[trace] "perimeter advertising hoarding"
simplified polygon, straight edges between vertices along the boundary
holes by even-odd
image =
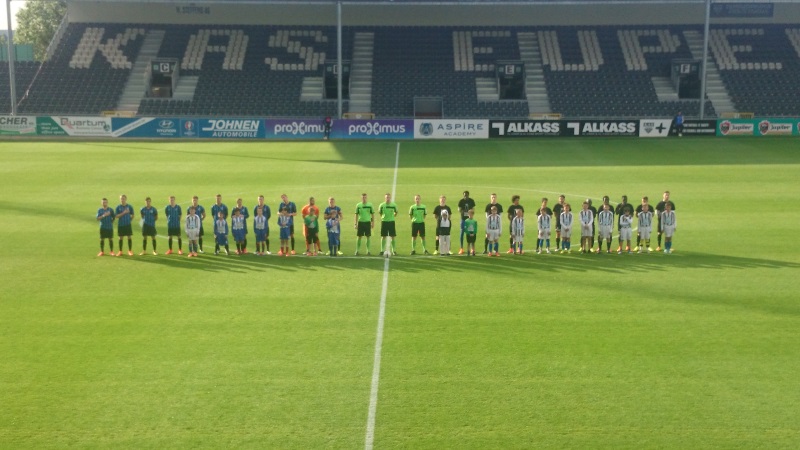
[[[45,136],[71,136],[100,137],[112,137],[112,125],[110,117],[85,117],[63,116],[46,116],[44,117],[37,117],[37,134]]]
[[[174,118],[112,118],[112,133],[114,137],[158,138],[172,138],[181,136],[181,124],[180,119]]]
[[[490,120],[489,138],[510,137],[556,137],[560,136],[565,122],[554,120],[548,121],[542,120],[500,121]]]
[[[0,135],[7,135],[5,136],[14,135],[18,136],[21,135],[37,135],[36,122],[36,116],[0,116]]]
[[[414,120],[374,120],[334,120],[332,128],[331,137],[339,139],[415,139],[414,124]]]
[[[233,119],[221,118],[219,119],[200,119],[197,121],[198,129],[194,130],[199,138],[243,139],[265,138],[264,123],[263,119]]]
[[[710,136],[712,137],[716,135],[717,120],[684,120],[683,135],[686,136]],[[677,136],[677,131],[673,121],[670,133],[673,136]]]
[[[324,138],[324,125],[323,120],[293,119],[279,120],[281,119],[265,119],[265,137],[268,139],[295,139],[320,140]]]
[[[416,119],[414,123],[413,135],[414,139],[487,139],[489,136],[489,120],[422,120]]]
[[[800,119],[780,119],[769,118],[765,119],[726,119],[718,121],[716,132],[716,136],[777,136],[796,135],[800,134]]]
[[[626,136],[639,136],[639,120],[581,120],[579,121],[565,121],[565,130],[561,132],[564,136],[583,137],[603,137]]]

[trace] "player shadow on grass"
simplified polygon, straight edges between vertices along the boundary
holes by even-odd
[[[390,259],[389,270],[410,273],[448,272],[468,276],[470,271],[504,274],[515,273],[522,275],[534,276],[538,273],[577,273],[600,272],[608,274],[631,274],[663,271],[676,269],[685,270],[697,270],[796,269],[800,268],[800,263],[694,252],[677,253],[668,255],[662,253],[642,254],[582,254],[574,252],[568,255],[550,254],[503,255],[499,257],[477,256],[397,256]],[[207,271],[243,273],[275,270],[281,272],[328,270],[369,270],[379,272],[384,271],[384,258],[378,256],[346,257],[339,258],[324,256],[311,257],[300,255],[290,257],[243,255],[215,255],[207,253],[197,258],[188,258],[184,256],[148,256],[136,258],[136,262],[165,265],[170,268]]]

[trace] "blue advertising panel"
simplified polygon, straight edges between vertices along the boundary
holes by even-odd
[[[263,119],[222,119],[201,119],[197,121],[199,126],[199,137],[206,138],[240,139],[261,138],[265,138],[264,125]]]
[[[112,136],[119,137],[152,138],[172,138],[181,136],[181,128],[180,119],[174,118],[112,118]]]
[[[267,119],[265,122],[265,134],[267,139],[311,139],[320,140],[324,138],[324,125],[323,120],[311,119],[274,119]]]
[[[195,119],[181,119],[181,137],[185,137],[192,138],[198,137],[199,129],[199,121]]]
[[[331,137],[341,139],[414,139],[414,120],[334,120],[332,130]]]

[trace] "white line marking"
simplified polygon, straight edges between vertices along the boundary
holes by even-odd
[[[370,398],[365,440],[365,450],[372,450],[374,441],[378,393],[383,335],[387,292],[388,290],[389,266],[390,259],[386,258],[384,262],[384,266],[379,313],[374,354],[373,370],[371,384]],[[393,200],[395,197],[399,164],[400,143],[398,142],[396,148],[396,159],[391,193]]]

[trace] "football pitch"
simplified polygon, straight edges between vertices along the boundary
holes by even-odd
[[[800,219],[800,148],[796,139],[742,138],[623,139],[608,138],[413,142],[302,142],[0,141],[0,277],[0,448],[407,448],[411,449],[566,448],[800,448],[800,259],[796,233]],[[585,198],[619,200],[624,193],[635,206],[645,194],[655,205],[665,189],[671,192],[678,220],[673,253],[580,255],[575,237],[571,254],[535,255],[534,211],[545,196],[552,206],[562,192],[575,211]],[[466,188],[476,201],[480,227],[491,192],[506,209],[516,193],[528,213],[525,256],[508,255],[508,222],[504,219],[500,258],[451,256],[411,256],[409,209],[417,193],[431,211],[443,193],[453,209]],[[167,248],[164,208],[171,194],[185,210],[194,194],[209,211],[218,192],[230,209],[240,197],[251,211],[261,193],[272,210],[270,243],[273,256],[214,256],[208,218],[204,254],[197,258],[164,254]],[[299,256],[304,244],[297,239],[298,256],[277,257],[276,208],[283,192],[301,208],[312,195],[323,208],[332,195],[344,212],[341,258]],[[148,195],[159,210],[158,256],[99,257],[97,211],[104,196],[114,208],[125,193],[137,214]],[[354,256],[353,215],[363,191],[376,207],[393,190],[399,207],[397,258]],[[134,251],[138,256],[142,244],[138,219],[134,224]],[[433,249],[434,218],[429,213],[427,247]],[[380,239],[372,237],[372,253],[376,255]]]

